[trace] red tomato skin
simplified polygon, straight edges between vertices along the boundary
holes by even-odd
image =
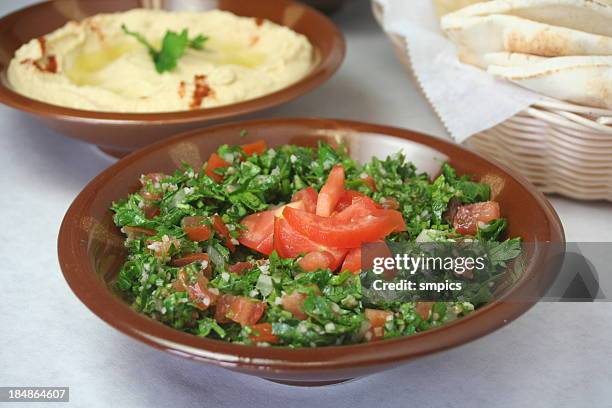
[[[241,233],[239,240],[240,243],[245,246],[266,255],[270,255],[273,250],[273,242],[275,210],[269,210],[249,215],[241,220],[241,225],[246,228]]]
[[[198,242],[206,241],[210,238],[211,234],[211,230],[209,226],[202,223],[207,218],[200,216],[191,216],[189,217],[184,217],[181,222],[183,229],[187,236],[191,241]]]
[[[219,296],[218,291],[216,290],[212,290],[207,287],[203,287],[199,282],[194,285],[187,287],[188,292],[189,300],[197,307],[202,310],[205,310],[212,306],[214,306]]]
[[[364,194],[360,192],[353,190],[345,190],[336,205],[335,210],[336,212],[340,212],[348,207],[354,203],[361,198],[366,198],[376,205],[375,203]]]
[[[194,262],[199,261],[209,261],[209,256],[205,253],[196,253],[190,254],[184,256],[180,258],[174,259],[170,262],[172,266],[178,267],[182,267]]]
[[[416,302],[415,306],[415,310],[418,315],[424,320],[428,320],[431,310],[432,310],[433,302]]]
[[[215,311],[214,319],[219,323],[228,323],[230,320],[227,315],[231,310],[231,306],[236,296],[227,294],[223,294],[217,301]]]
[[[229,250],[233,252],[235,250],[235,246],[232,242],[230,232],[227,227],[224,223],[219,215],[214,215],[212,218],[213,229],[224,239],[224,243]]]
[[[320,269],[328,269],[334,263],[334,259],[332,255],[326,251],[314,251],[306,254],[298,263],[303,270],[307,272],[313,272]]]
[[[205,174],[214,180],[214,181],[219,182],[223,181],[224,177],[214,172],[215,169],[230,166],[230,163],[226,161],[217,154],[216,153],[212,153],[207,163],[206,167]]]
[[[282,307],[287,311],[292,313],[296,319],[300,320],[304,320],[308,318],[307,314],[303,312],[302,308],[305,300],[307,298],[306,294],[295,291],[290,294],[284,294],[281,299],[282,303]]]
[[[248,262],[239,262],[235,264],[229,266],[228,270],[230,271],[228,272],[234,273],[238,275],[242,275],[243,274],[245,270],[249,270],[253,267],[253,263],[246,261]]]
[[[252,143],[240,145],[240,146],[247,156],[251,156],[256,153],[261,154],[265,152],[268,148],[266,142],[263,140],[259,140]]]
[[[232,314],[230,319],[244,327],[245,326],[251,326],[257,323],[263,315],[266,309],[266,304],[262,302],[251,300],[245,297],[239,296],[235,296],[230,307]]]
[[[340,270],[343,272],[347,270],[355,274],[359,274],[361,271],[361,248],[354,248],[349,251],[344,261]]]
[[[328,247],[315,242],[309,239],[290,226],[285,219],[276,217],[274,229],[274,247],[281,258],[294,258],[300,255],[315,251],[325,251],[329,253],[334,260],[328,267],[333,271],[339,267],[349,249]]]
[[[240,324],[242,326],[251,326],[257,323],[257,322],[264,314],[266,307],[265,303],[252,300],[242,296],[237,296],[225,294],[218,299],[215,311],[215,320],[220,323],[228,323],[230,320]]]
[[[376,241],[385,237],[392,232],[405,230],[405,225],[401,213],[391,210],[376,210],[367,215],[361,212],[355,217],[350,217],[337,215],[333,217],[322,217],[291,208],[285,208],[282,215],[292,227],[307,238],[326,246],[342,248],[358,248],[362,243]],[[343,213],[349,209],[348,207]]]
[[[458,207],[453,222],[453,226],[458,233],[464,235],[476,235],[479,223],[487,223],[499,218],[500,218],[500,208],[498,203],[494,201],[488,201],[479,203],[471,204]]]
[[[316,215],[323,217],[328,217],[331,215],[344,191],[345,176],[343,167],[337,164],[331,171],[326,182],[321,189],[318,196],[316,211]]]
[[[313,187],[308,187],[299,191],[294,194],[291,200],[292,202],[303,201],[305,211],[311,213],[315,213],[316,211],[318,197],[318,193],[316,191]]]
[[[143,209],[145,217],[145,218],[150,219],[154,218],[160,214],[160,210],[159,206],[154,204],[148,203],[146,203]]]
[[[253,342],[257,342],[278,343],[279,338],[272,333],[272,325],[269,323],[259,323],[250,327],[253,331],[249,337]]]
[[[387,320],[387,318],[393,314],[391,311],[386,311],[374,309],[365,309],[365,315],[371,326],[366,335],[366,341],[373,341],[380,340],[384,338],[384,326]]]

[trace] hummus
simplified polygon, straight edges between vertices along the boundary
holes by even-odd
[[[79,22],[69,22],[63,27],[43,37],[30,41],[17,50],[8,68],[8,82],[15,91],[28,97],[52,104],[84,110],[122,112],[164,112],[216,107],[248,100],[274,92],[295,82],[307,75],[314,62],[313,47],[305,37],[289,29],[266,20],[242,17],[219,10],[203,12],[171,12],[156,10],[135,9],[128,12],[96,15]],[[174,70],[159,74],[146,48],[135,39],[122,31],[122,24],[142,34],[158,49],[167,30],[178,32],[188,28],[190,36],[201,34],[209,38],[202,50],[188,49]]]

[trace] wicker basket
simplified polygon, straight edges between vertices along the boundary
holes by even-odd
[[[585,200],[605,200],[612,201],[612,110],[591,108],[549,98],[535,104],[498,125],[470,137],[465,143],[486,157],[496,160],[520,172],[545,193],[556,193],[576,199]],[[388,32],[399,59],[411,74],[413,73],[404,37]],[[383,9],[376,2],[372,1],[374,14],[378,21],[382,22]]]

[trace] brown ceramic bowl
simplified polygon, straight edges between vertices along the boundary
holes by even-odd
[[[503,216],[509,219],[509,236],[521,236],[526,242],[552,242],[564,245],[564,234],[558,216],[542,194],[520,176],[466,149],[439,139],[396,128],[341,120],[295,119],[283,119],[237,123],[189,132],[147,147],[122,159],[91,181],[73,202],[64,219],[59,235],[58,247],[60,264],[69,285],[82,302],[107,323],[126,334],[151,346],[181,356],[273,380],[298,384],[320,384],[340,381],[383,370],[419,357],[463,344],[500,328],[527,310],[550,285],[558,271],[558,265],[550,261],[546,245],[534,245],[522,276],[504,296],[479,309],[469,316],[443,326],[413,336],[357,345],[304,349],[272,348],[238,345],[198,337],[175,330],[132,310],[112,289],[112,281],[125,258],[122,235],[113,223],[109,206],[113,201],[124,197],[136,187],[140,174],[157,171],[172,172],[182,160],[198,167],[221,143],[236,144],[263,139],[271,146],[286,144],[315,145],[317,140],[342,141],[348,144],[352,156],[361,161],[367,160],[373,155],[382,156],[402,149],[424,169],[433,171],[431,164],[444,157],[462,174],[469,174],[492,185],[495,199],[500,202]],[[243,128],[249,132],[245,139],[238,135]]]
[[[241,16],[260,17],[288,27],[306,36],[316,49],[316,64],[308,75],[296,83],[276,92],[254,99],[221,107],[178,112],[140,114],[95,112],[62,107],[34,100],[16,93],[6,85],[6,69],[16,50],[30,40],[49,33],[71,20],[81,20],[86,17],[100,13],[123,11],[156,3],[169,10],[176,8],[180,2],[162,0],[154,2],[146,0],[54,0],[34,5],[17,11],[0,19],[0,102],[33,115],[49,126],[69,136],[97,145],[110,154],[120,156],[176,133],[280,105],[310,91],[324,83],[340,66],[345,54],[345,44],[342,34],[327,17],[310,7],[290,0],[193,0],[191,4],[199,10],[218,9],[226,10]]]

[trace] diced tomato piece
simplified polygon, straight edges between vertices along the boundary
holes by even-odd
[[[253,300],[240,296],[235,296],[230,306],[231,316],[228,316],[231,320],[243,326],[251,326],[257,323],[264,314],[266,307],[265,303]]]
[[[374,180],[371,176],[367,176],[361,179],[366,186],[373,192],[378,192],[377,187]]]
[[[251,326],[252,332],[249,338],[254,342],[258,342],[277,343],[280,339],[272,333],[272,325],[269,323],[259,323]]]
[[[365,317],[369,322],[371,327],[366,334],[366,341],[375,341],[384,338],[384,326],[386,322],[393,314],[391,311],[386,311],[375,309],[365,309]]]
[[[188,217],[184,217],[181,222],[183,229],[187,236],[190,240],[196,242],[200,242],[205,241],[209,239],[211,235],[211,230],[209,226],[205,224],[206,220],[206,217],[200,216],[190,216]]]
[[[290,201],[295,202],[299,201],[303,202],[305,211],[311,213],[315,213],[316,211],[318,197],[318,193],[316,191],[313,187],[307,187],[295,193]]]
[[[223,294],[217,301],[214,318],[217,322],[222,323],[226,323],[230,321],[228,315],[231,311],[231,306],[236,296],[228,294]]]
[[[498,203],[494,201],[487,201],[458,207],[453,220],[453,226],[457,232],[463,235],[475,235],[479,225],[486,224],[496,219],[500,218],[500,208]]]
[[[334,263],[334,259],[332,255],[326,251],[314,251],[308,253],[298,262],[300,266],[304,271],[309,272],[313,272],[320,269],[328,269]]]
[[[145,200],[146,201],[156,201],[160,200],[163,196],[164,195],[160,192],[152,192],[142,189],[139,193]]]
[[[357,274],[361,272],[361,248],[354,248],[349,251],[344,261],[340,270],[343,272],[347,270],[353,273],[353,274]]]
[[[217,154],[216,153],[212,153],[206,165],[205,174],[214,180],[214,181],[219,182],[223,181],[224,177],[218,174],[214,171],[218,168],[226,167],[230,166],[230,163],[226,161]]]
[[[144,214],[147,219],[151,219],[159,215],[160,213],[160,207],[157,205],[148,203],[143,207]]]
[[[218,299],[215,311],[215,320],[220,323],[225,323],[231,320],[240,324],[243,326],[251,326],[257,323],[264,313],[266,308],[265,303],[252,300],[242,296],[237,296],[225,294]]]
[[[251,156],[255,153],[260,154],[264,153],[267,149],[268,148],[266,142],[263,140],[259,140],[257,141],[252,143],[240,145],[241,149],[248,155],[246,156]]]
[[[120,230],[125,233],[127,237],[131,239],[140,238],[146,236],[152,236],[156,235],[156,231],[151,229],[135,226],[125,226]]]
[[[240,243],[245,246],[266,255],[270,255],[273,250],[273,242],[275,210],[269,210],[249,215],[241,220],[241,225],[246,228],[241,233],[239,240]]]
[[[416,302],[415,306],[415,310],[418,315],[424,320],[428,320],[431,310],[432,310],[433,302]]]
[[[296,319],[303,320],[307,319],[308,316],[303,311],[303,304],[307,297],[306,294],[295,291],[290,294],[284,294],[281,299],[282,303],[282,307],[287,311],[291,312]]]
[[[343,248],[356,248],[365,242],[372,242],[383,238],[395,231],[405,230],[405,225],[401,213],[391,210],[376,210],[368,215],[356,217],[322,217],[302,211],[290,208],[284,208],[283,215],[287,222],[296,230],[308,238],[325,246]]]
[[[219,215],[214,215],[212,218],[213,229],[223,238],[225,246],[232,252],[235,250],[235,246],[233,242],[232,243],[232,238],[229,230]]]
[[[209,264],[209,255],[205,253],[192,253],[194,254],[189,254],[171,261],[171,265],[175,267],[182,267],[194,262],[200,262],[204,263]]]
[[[316,211],[316,215],[323,217],[329,217],[334,210],[344,190],[345,175],[343,167],[337,164],[331,171],[326,182],[321,189],[318,196]]]
[[[325,251],[330,254],[333,260],[329,267],[333,272],[339,267],[349,249],[329,247],[315,242],[309,239],[290,226],[286,220],[282,218],[276,218],[274,228],[274,247],[281,258],[294,258],[302,254],[306,254],[310,252]]]
[[[219,297],[219,293],[218,289],[214,288],[208,288],[208,281],[206,280],[204,285],[202,281],[188,287],[188,293],[189,299],[194,305],[200,309],[205,310],[214,305]]]
[[[229,266],[229,272],[234,273],[238,275],[242,275],[243,274],[245,270],[249,270],[253,267],[253,263],[246,261],[248,262],[239,262],[235,264]]]

